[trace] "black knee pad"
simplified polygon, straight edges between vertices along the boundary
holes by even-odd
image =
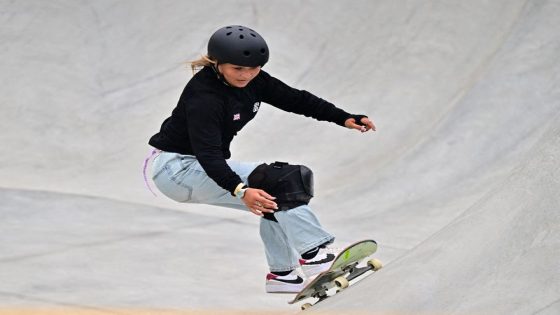
[[[305,166],[301,165],[293,165],[283,162],[277,162],[270,164],[261,164],[248,176],[249,187],[261,189],[265,191],[276,198],[275,202],[277,203],[279,209],[275,211],[284,211],[292,209],[299,206],[308,204],[313,195],[313,174],[311,170]],[[265,218],[276,222],[273,214],[265,214]]]

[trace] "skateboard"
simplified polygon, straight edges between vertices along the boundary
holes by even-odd
[[[334,260],[330,268],[319,274],[310,282],[288,303],[291,304],[310,298],[315,298],[320,299],[313,304],[307,302],[300,307],[304,310],[324,300],[329,297],[328,291],[333,288],[337,288],[336,293],[348,287],[351,281],[371,271],[376,271],[382,268],[382,263],[376,259],[372,259],[368,260],[365,266],[358,266],[363,260],[377,251],[377,243],[372,240],[363,240],[350,245],[341,251]]]

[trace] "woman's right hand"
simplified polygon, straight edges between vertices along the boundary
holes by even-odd
[[[274,213],[274,209],[275,210],[279,209],[277,205],[274,201],[276,198],[270,195],[263,190],[259,189],[251,188],[247,188],[247,189],[242,200],[251,212],[258,216],[262,216],[266,213]]]

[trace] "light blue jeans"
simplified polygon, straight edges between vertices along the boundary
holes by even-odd
[[[264,244],[266,256],[270,270],[279,272],[292,270],[299,267],[299,259],[302,254],[320,245],[334,241],[334,237],[323,229],[308,205],[304,205],[287,211],[275,212],[276,222],[261,218],[260,223],[260,235]],[[158,189],[166,196],[178,202],[207,204],[249,211],[243,202],[216,184],[205,172],[202,167],[194,156],[165,152],[161,152],[154,160],[152,166],[153,180]],[[246,184],[249,175],[260,163],[237,162],[228,160],[227,162],[231,169],[238,174]]]

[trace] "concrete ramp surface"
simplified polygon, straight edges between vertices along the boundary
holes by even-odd
[[[383,270],[311,309],[308,313],[357,314],[560,314],[560,1],[483,0],[463,1],[147,1],[0,1],[1,120],[0,195],[0,314],[224,314],[295,313],[298,307],[286,305],[291,296],[265,294],[264,280],[267,270],[255,215],[211,206],[176,204],[162,196],[154,197],[143,187],[141,164],[149,149],[146,143],[173,108],[191,74],[183,62],[197,58],[205,49],[209,34],[225,24],[243,24],[255,28],[268,42],[272,56],[264,69],[290,85],[313,92],[350,112],[368,114],[378,126],[377,133],[360,134],[334,125],[292,115],[263,104],[259,115],[233,140],[233,160],[288,161],[307,165],[315,171],[317,194],[311,204],[325,227],[336,235],[340,247],[359,239],[374,238],[379,244],[378,258],[386,264]]]

